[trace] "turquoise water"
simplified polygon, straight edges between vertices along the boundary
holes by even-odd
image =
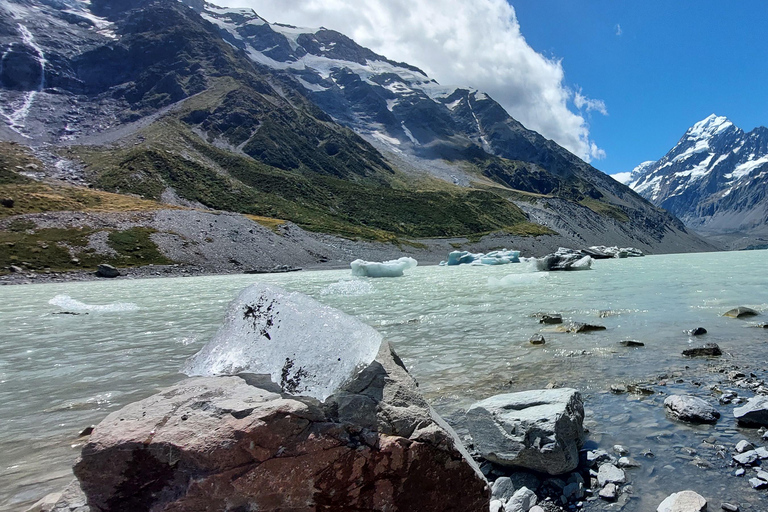
[[[673,376],[659,393],[688,392],[716,401],[706,386],[723,376],[711,368],[712,361],[683,359],[681,350],[705,342],[717,342],[726,353],[720,363],[751,368],[758,376],[768,365],[768,331],[749,326],[768,321],[768,251],[657,256],[595,262],[591,271],[563,273],[536,273],[525,264],[492,267],[419,267],[396,279],[353,278],[348,270],[252,276],[248,275],[12,286],[0,287],[0,322],[3,334],[0,346],[0,510],[18,510],[47,493],[61,488],[71,477],[70,468],[79,453],[78,432],[124,404],[143,398],[184,377],[177,372],[184,360],[199,349],[216,331],[228,302],[244,287],[259,280],[301,291],[357,317],[378,329],[396,348],[431,403],[461,430],[461,411],[475,400],[497,393],[544,387],[550,382],[583,390],[593,442],[610,447],[615,442],[628,445],[637,459],[642,449],[652,449],[657,456],[629,474],[636,491],[631,510],[652,510],[668,494],[733,472],[723,468],[704,470],[680,461],[679,446],[697,446],[702,438],[713,434],[724,444],[744,438],[759,440],[756,432],[738,429],[729,416],[732,406],[720,406],[723,417],[716,427],[687,427],[664,417],[661,393],[647,397],[609,394],[611,384],[641,381],[657,385],[661,373]],[[607,326],[607,330],[582,335],[548,332],[530,315],[539,311],[558,312],[565,318]],[[754,510],[768,509],[761,493],[751,490],[745,480],[728,477],[720,488],[710,482],[698,491],[716,502],[733,490],[758,501]],[[764,315],[745,321],[721,317],[726,310],[741,305],[752,307]],[[683,331],[701,325],[710,332],[700,339],[690,339]],[[617,343],[628,338],[643,342],[644,349],[626,349]],[[547,341],[543,347],[532,346],[527,339],[542,331]],[[675,479],[665,478],[665,466],[675,466]],[[79,315],[55,314],[64,311],[83,313]]]

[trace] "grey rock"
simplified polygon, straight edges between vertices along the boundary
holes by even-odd
[[[753,478],[748,479],[750,484],[753,489],[762,489],[768,487],[768,481],[753,477]]]
[[[10,272],[15,273],[23,273],[23,269],[21,267],[14,265],[10,265],[9,268]]]
[[[111,265],[107,264],[99,264],[96,273],[97,277],[108,278],[114,278],[120,276],[120,272],[116,268]]]
[[[623,445],[619,445],[617,444],[612,447],[613,452],[621,456],[627,455],[629,454],[629,450],[625,447]]]
[[[493,498],[506,502],[511,498],[515,491],[515,485],[509,477],[499,477],[493,484],[491,488],[492,499]]]
[[[684,350],[682,353],[684,356],[693,357],[707,357],[722,356],[722,351],[716,343],[708,343],[702,346]]]
[[[573,482],[566,485],[563,489],[562,496],[568,501],[580,500],[584,498],[584,484],[577,482]]]
[[[490,512],[502,512],[504,509],[504,503],[501,501],[496,499],[492,499],[490,503]]]
[[[665,399],[664,404],[666,410],[673,414],[678,420],[694,423],[716,423],[720,416],[719,412],[707,402],[700,398],[688,395],[671,395]]]
[[[544,314],[539,318],[539,322],[543,324],[560,324],[563,322],[562,315],[558,314]]]
[[[589,332],[606,330],[606,326],[588,324],[580,322],[568,322],[568,323],[560,325],[556,327],[556,331],[560,332],[571,333],[584,333]]]
[[[746,451],[755,449],[754,448],[754,447],[750,442],[745,440],[741,440],[736,444],[735,448],[738,453],[743,453]]]
[[[617,486],[613,483],[608,483],[602,487],[598,494],[600,498],[611,502],[616,500],[618,496],[618,490]]]
[[[758,453],[754,450],[750,450],[743,453],[732,456],[733,460],[739,464],[748,466],[753,464],[760,459]]]
[[[598,483],[602,488],[607,483],[618,483],[618,484],[626,482],[626,476],[623,470],[610,463],[607,463],[600,466],[597,475]]]
[[[642,467],[640,463],[633,459],[628,457],[620,457],[616,465],[620,468],[637,468]]]
[[[763,396],[759,395],[749,399],[743,406],[735,408],[733,412],[734,416],[740,424],[750,426],[768,426],[768,396]]]
[[[570,472],[578,466],[578,451],[584,439],[583,421],[584,411],[580,393],[574,389],[560,387],[560,389],[527,391],[493,396],[472,405],[466,413],[467,426],[477,449],[483,458],[505,466],[520,467],[555,475]]]
[[[533,345],[542,345],[546,343],[544,336],[540,334],[535,334],[530,337],[529,342]]]
[[[505,505],[504,512],[529,512],[531,508],[537,503],[537,497],[534,492],[525,487],[522,487],[514,493],[514,494]]]
[[[755,316],[759,314],[756,310],[746,307],[741,306],[730,310],[723,314],[723,316],[734,318],[741,318]]]
[[[633,340],[624,340],[619,342],[619,344],[625,347],[631,347],[635,348],[639,347],[643,347],[646,345],[642,342],[641,342]]]
[[[668,496],[657,508],[657,512],[704,512],[707,508],[707,502],[702,496],[695,492],[690,490],[685,490]]]
[[[734,472],[734,476],[739,477],[744,476],[744,475],[746,472],[744,468],[739,468]]]
[[[726,503],[725,502],[721,504],[721,509],[727,512],[739,512],[739,506],[734,504]]]
[[[595,467],[602,462],[612,462],[616,459],[606,451],[601,449],[591,450],[587,452],[587,463],[590,468]]]
[[[706,329],[702,327],[697,327],[684,332],[686,332],[689,336],[697,336],[702,335],[707,333]]]

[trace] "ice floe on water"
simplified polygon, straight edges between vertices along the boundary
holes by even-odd
[[[471,253],[467,251],[454,251],[448,254],[448,260],[440,262],[440,265],[452,266],[465,264],[478,265],[497,265],[520,262],[520,251],[503,249],[486,253]]]
[[[336,309],[322,304],[303,294],[296,292],[288,292],[274,285],[256,284],[245,289],[229,306],[223,325],[212,339],[196,354],[189,359],[182,370],[186,375],[194,376],[234,375],[240,373],[266,374],[287,393],[308,396],[324,400],[374,360],[381,344],[382,335],[367,324]]]
[[[370,262],[358,259],[350,263],[352,271],[352,275],[364,277],[398,277],[403,275],[404,271],[416,267],[418,263],[414,258],[408,257],[402,257],[396,260],[392,260],[381,262]]]
[[[122,312],[135,311],[139,309],[138,305],[134,303],[113,303],[101,305],[88,304],[77,300],[67,295],[57,295],[48,301],[49,304],[60,307],[63,311],[76,313],[91,312]]]
[[[322,289],[320,294],[323,295],[361,296],[369,294],[373,292],[374,288],[371,282],[367,280],[354,279],[352,280],[342,280],[331,284]]]

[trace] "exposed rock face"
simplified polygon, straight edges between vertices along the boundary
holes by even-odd
[[[716,423],[720,416],[720,414],[716,409],[703,399],[697,397],[686,395],[671,395],[665,399],[664,404],[665,408],[677,418],[682,421],[694,423]]]
[[[754,426],[768,425],[768,397],[759,395],[749,399],[745,405],[735,408],[733,413],[738,422],[745,425],[756,425]]]
[[[657,508],[657,512],[702,512],[707,510],[707,502],[704,498],[694,491],[687,490],[681,492],[675,493],[667,497]]]
[[[283,395],[262,376],[199,378],[189,379],[114,413],[97,426],[74,469],[92,510],[126,511],[147,510],[386,510],[390,511],[427,510],[487,511],[491,494],[486,481],[466,455],[451,429],[436,415],[416,391],[417,386],[385,342],[376,360],[343,390],[322,404],[313,399]]]
[[[584,439],[583,425],[584,411],[580,393],[574,389],[562,389],[527,391],[494,396],[474,404],[466,413],[467,425],[476,447],[484,458],[501,465],[526,468],[554,475],[566,473],[578,467],[578,451]]]

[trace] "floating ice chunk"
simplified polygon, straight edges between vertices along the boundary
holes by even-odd
[[[493,251],[486,254],[480,253],[470,253],[467,251],[454,251],[449,254],[447,262],[445,264],[451,266],[463,264],[482,265],[496,265],[520,262],[520,251],[503,249],[505,250]]]
[[[134,303],[114,303],[102,305],[97,305],[87,304],[77,300],[67,295],[58,295],[48,301],[49,304],[58,306],[63,310],[70,312],[118,312],[135,311],[139,309],[138,305]]]
[[[288,292],[274,285],[256,284],[245,289],[229,306],[223,325],[212,339],[196,354],[189,359],[182,370],[187,375],[211,376],[244,373],[267,374],[289,394],[311,396],[323,401],[362,369],[372,362],[378,352],[382,339],[382,335],[366,324],[336,309],[322,304],[307,296],[297,292]]]
[[[414,258],[408,257],[402,257],[398,259],[382,262],[370,262],[358,259],[350,263],[352,271],[352,275],[356,276],[371,277],[397,277],[402,276],[405,270],[416,267],[418,263]]]
[[[543,257],[533,260],[537,270],[542,271],[573,270],[589,270],[593,261],[592,257],[583,254],[579,251],[564,248],[560,248],[556,253],[547,255]]]

